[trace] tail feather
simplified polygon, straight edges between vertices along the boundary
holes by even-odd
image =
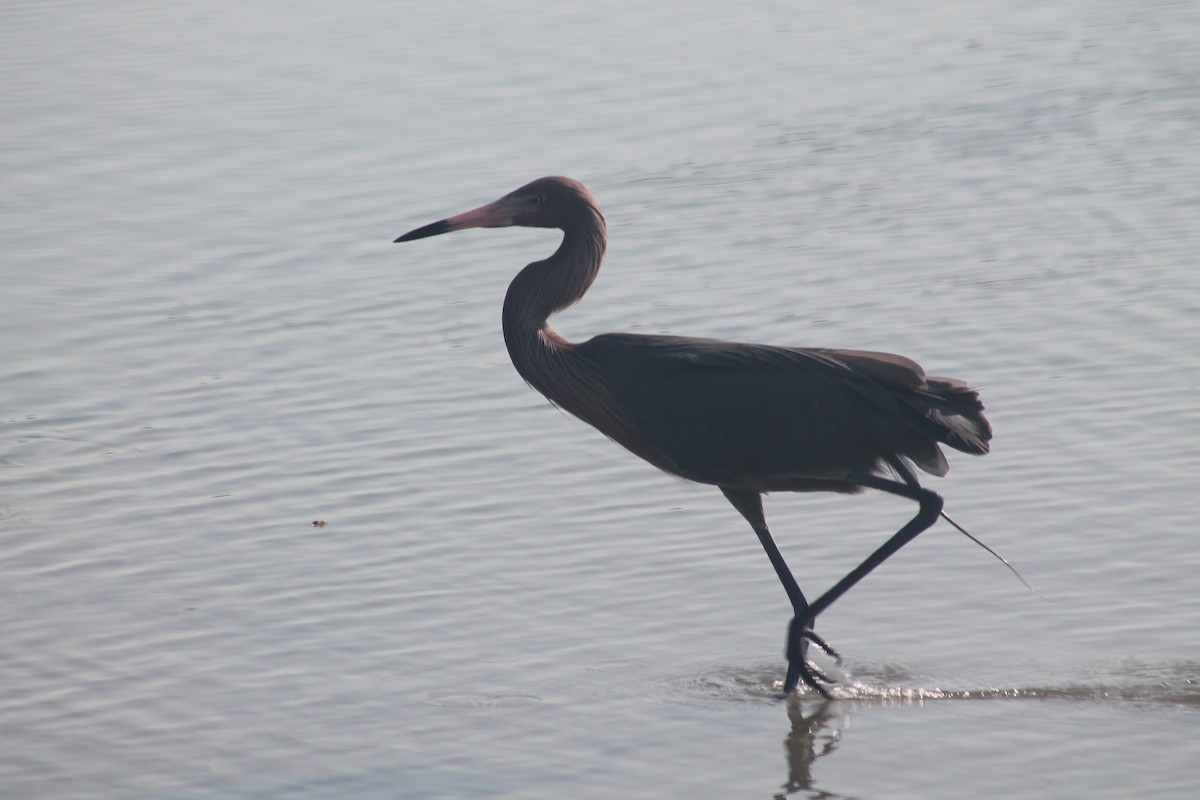
[[[928,377],[926,383],[932,402],[925,408],[927,416],[940,429],[939,441],[958,450],[975,455],[983,455],[990,451],[989,442],[992,437],[992,428],[983,413],[985,407],[980,400],[978,392],[972,389],[963,381],[940,377]]]
[[[977,392],[958,379],[925,375],[920,365],[908,358],[887,353],[850,350],[804,351],[832,358],[853,370],[871,378],[872,382],[858,385],[861,397],[880,409],[889,426],[903,425],[903,431],[893,429],[879,435],[881,441],[890,441],[899,453],[928,473],[939,476],[947,475],[949,467],[939,443],[970,454],[981,455],[988,453],[992,430],[983,413],[984,407]],[[895,415],[897,401],[907,406],[913,413],[902,422]],[[877,391],[881,385],[889,391]]]

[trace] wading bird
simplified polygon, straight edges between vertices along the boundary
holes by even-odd
[[[562,176],[537,179],[489,204],[412,230],[394,241],[403,242],[469,228],[517,226],[561,229],[563,241],[549,258],[529,264],[511,281],[503,305],[501,330],[517,373],[548,399],[655,466],[683,479],[717,486],[754,529],[794,608],[785,650],[789,664],[783,692],[790,693],[800,679],[825,696],[821,681],[833,682],[806,659],[809,641],[836,658],[837,654],[811,629],[817,616],[867,574],[944,515],[941,496],[919,485],[911,465],[940,477],[949,471],[940,443],[977,456],[988,452],[992,432],[977,393],[960,380],[928,376],[916,362],[898,355],[854,350],[795,348],[672,336],[609,333],[578,343],[568,342],[546,323],[549,317],[580,300],[596,278],[606,249],[606,223],[594,197],[582,184]],[[786,564],[766,524],[761,495],[772,491],[857,493],[871,488],[917,501],[918,513],[851,572],[810,605]]]

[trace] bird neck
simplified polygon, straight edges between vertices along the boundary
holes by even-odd
[[[569,348],[570,344],[553,330],[547,322],[549,317],[577,302],[586,292],[597,276],[606,248],[605,221],[598,210],[580,223],[564,229],[562,241],[555,253],[545,260],[533,262],[520,271],[509,286],[503,306],[502,324],[505,341],[514,364],[526,380],[534,383],[527,371],[549,352]]]

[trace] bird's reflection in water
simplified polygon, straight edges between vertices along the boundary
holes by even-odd
[[[841,740],[842,726],[839,722],[847,709],[846,704],[836,704],[828,700],[822,700],[814,704],[810,702],[793,700],[786,705],[792,728],[784,741],[788,767],[788,777],[776,799],[799,795],[808,798],[832,799],[846,796],[814,787],[812,772],[813,766],[817,760],[833,753]],[[834,708],[838,708],[844,713],[835,715]]]

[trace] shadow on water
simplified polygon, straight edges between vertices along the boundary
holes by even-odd
[[[788,778],[779,797],[784,797],[802,792],[813,798],[835,798],[843,796],[816,788],[812,772],[815,762],[835,751],[842,737],[842,714],[836,707],[835,701],[818,701],[815,706],[796,700],[788,702],[788,713],[791,724],[790,732],[784,741],[788,768]]]
[[[915,707],[950,701],[1055,701],[1171,707],[1200,710],[1200,662],[1183,661],[1155,664],[1125,662],[1089,670],[1086,676],[1065,683],[1014,687],[958,688],[920,687],[923,679],[901,665],[885,663],[863,665],[834,689],[832,699],[823,699],[808,691],[779,701],[780,684],[775,667],[716,669],[697,677],[690,686],[709,701],[736,702],[785,702],[791,727],[783,742],[787,763],[787,778],[776,798],[799,796],[819,800],[851,797],[818,787],[813,774],[816,762],[835,753],[854,717],[880,708]]]
[[[1076,680],[1059,684],[968,689],[942,688],[915,688],[894,685],[898,682],[906,683],[904,671],[896,667],[880,671],[872,670],[838,688],[836,695],[841,700],[895,700],[909,702],[949,700],[1056,700],[1103,702],[1125,702],[1150,705],[1200,707],[1200,664],[1193,662],[1175,662],[1160,664],[1126,662],[1093,670]]]
[[[833,702],[855,708],[894,703],[909,704],[949,700],[1063,700],[1134,703],[1144,705],[1193,707],[1200,709],[1200,662],[1182,661],[1151,663],[1130,660],[1112,664],[1096,666],[1074,680],[1056,684],[1003,687],[963,688],[921,685],[938,681],[917,674],[903,665],[883,662],[858,665],[853,674],[843,671],[840,682],[832,688]],[[760,667],[718,667],[679,684],[679,691],[693,692],[692,701],[715,700],[753,702],[776,698],[781,687],[778,666]],[[792,702],[817,700],[814,692],[801,692]]]

